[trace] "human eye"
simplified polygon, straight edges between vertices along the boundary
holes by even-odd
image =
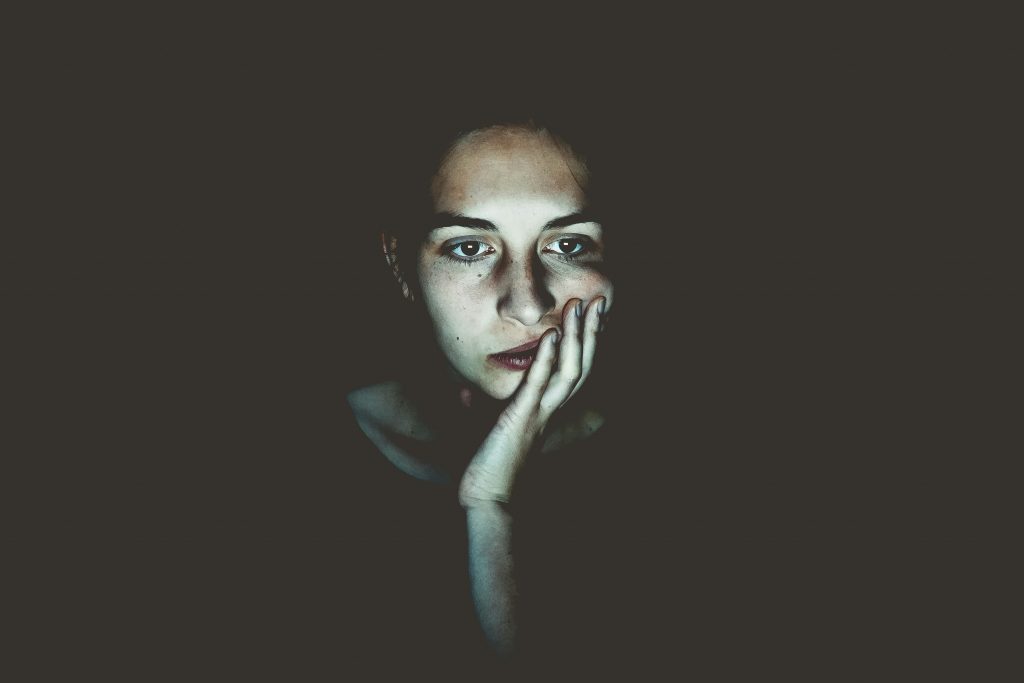
[[[593,243],[587,238],[580,236],[564,236],[544,246],[544,251],[555,255],[566,260],[574,260],[592,252],[593,250]]]
[[[494,252],[494,249],[485,243],[478,240],[465,240],[448,244],[443,247],[443,254],[448,258],[461,263],[468,264],[479,260]]]

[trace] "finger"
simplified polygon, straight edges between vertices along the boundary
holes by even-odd
[[[603,315],[602,311],[607,305],[606,297],[598,297],[590,302],[584,315],[582,336],[583,340],[582,357],[582,367],[581,376],[570,394],[569,398],[575,395],[584,384],[592,370],[596,353],[597,339],[602,322]]]
[[[547,331],[541,338],[536,356],[518,390],[514,403],[521,407],[533,407],[539,405],[541,397],[550,380],[552,371],[557,355],[557,345],[558,331],[553,328]]]
[[[582,344],[581,333],[583,328],[582,319],[583,303],[581,299],[575,298],[567,302],[563,310],[563,323],[564,337],[559,344],[557,368],[548,385],[541,399],[542,408],[552,412],[563,404],[567,400],[580,377],[582,370]]]

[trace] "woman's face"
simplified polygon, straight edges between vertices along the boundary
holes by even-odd
[[[435,176],[432,187],[436,221],[418,253],[418,273],[421,290],[439,345],[452,366],[463,378],[493,398],[508,399],[518,387],[532,358],[529,354],[495,355],[536,342],[546,329],[561,328],[561,310],[571,298],[581,298],[586,306],[596,296],[606,297],[606,311],[612,306],[613,285],[604,273],[604,241],[601,225],[586,215],[585,194],[579,183],[586,183],[585,170],[568,151],[563,151],[548,134],[515,128],[497,128],[474,132],[458,141]]]

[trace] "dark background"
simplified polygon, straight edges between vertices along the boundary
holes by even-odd
[[[956,17],[772,17],[795,35],[766,31],[762,16],[717,19],[714,39],[699,16],[668,24],[645,18],[605,28],[509,17],[507,37],[448,26],[407,36],[357,17],[308,24],[267,16],[112,16],[33,19],[40,36],[15,50],[14,214],[5,235],[3,293],[8,325],[14,474],[8,480],[12,535],[30,544],[28,574],[43,578],[45,613],[67,615],[79,634],[110,605],[132,601],[113,568],[133,563],[156,585],[174,579],[160,552],[196,568],[215,555],[242,564],[253,552],[224,550],[220,539],[249,543],[314,543],[328,527],[295,512],[304,468],[333,449],[346,390],[375,379],[391,354],[402,351],[397,300],[374,241],[375,222],[392,201],[387,182],[396,130],[407,122],[510,101],[569,111],[614,141],[632,219],[618,236],[623,286],[616,322],[628,361],[621,392],[635,398],[636,449],[651,474],[646,533],[662,541],[649,559],[663,605],[700,604],[701,585],[744,585],[729,595],[796,595],[764,608],[736,647],[762,642],[784,608],[856,638],[878,628],[922,658],[990,619],[1010,500],[1003,468],[1014,388],[1010,383],[1018,267],[1007,247],[1011,103],[1009,45],[986,25]],[[810,610],[818,594],[834,596],[866,624],[836,626],[833,613]]]

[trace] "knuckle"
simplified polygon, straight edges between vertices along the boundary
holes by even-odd
[[[518,414],[517,406],[513,404],[500,414],[497,421],[497,425],[500,427],[509,427],[517,421],[517,412]]]
[[[530,422],[535,416],[538,410],[537,403],[531,401],[531,405],[527,406],[510,406],[499,416],[496,426],[501,430],[509,432],[513,432]]]

